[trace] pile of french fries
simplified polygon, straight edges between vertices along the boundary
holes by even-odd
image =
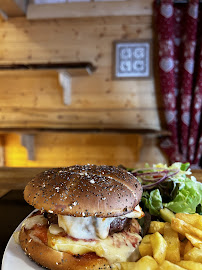
[[[161,222],[155,221],[151,222],[148,234],[144,236],[140,245],[139,250],[141,257],[137,262],[127,262],[121,263],[121,270],[182,270],[186,269],[193,270],[202,270],[202,216],[198,214],[191,214],[177,213],[173,219],[172,217],[171,223],[167,222]]]

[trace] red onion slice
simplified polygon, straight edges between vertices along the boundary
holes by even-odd
[[[143,189],[150,189],[167,179],[175,175],[180,171],[178,170],[167,170],[159,168],[157,168],[157,171],[152,171],[146,172],[149,170],[155,170],[152,168],[147,168],[145,169],[139,169],[132,172],[133,175],[140,178],[142,182]],[[144,182],[152,182],[152,183],[144,185]],[[148,176],[151,176],[151,178],[146,177]],[[139,171],[144,171],[142,172],[137,172]],[[162,175],[163,173],[163,177]]]

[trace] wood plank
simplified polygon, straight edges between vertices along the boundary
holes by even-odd
[[[28,19],[47,19],[64,18],[87,17],[110,16],[129,16],[148,15],[152,15],[152,0],[145,0],[141,1],[137,0],[128,0],[124,1],[116,2],[111,1],[107,2],[87,2],[71,3],[49,4],[45,4],[41,5],[31,4],[28,5],[27,14]]]
[[[0,29],[0,64],[12,64],[17,62],[24,64],[40,62],[41,63],[57,63],[67,61],[91,62],[98,68],[93,75],[87,78],[81,77],[72,79],[72,103],[68,107],[63,104],[62,89],[59,84],[56,72],[35,72],[31,71],[21,72],[0,72],[1,85],[0,114],[0,124],[2,128],[56,128],[60,129],[67,128],[84,128],[100,129],[104,128],[125,129],[145,129],[160,130],[165,128],[165,120],[163,116],[163,108],[159,93],[154,84],[153,78],[149,80],[129,80],[123,81],[113,80],[112,69],[113,65],[112,58],[114,40],[125,39],[131,39],[152,38],[152,29],[151,16],[132,16],[126,17],[117,17],[91,18],[38,21],[28,21],[23,18],[11,19],[3,23]],[[88,44],[88,46],[81,46],[81,44]]]
[[[62,90],[58,82],[57,74],[53,72],[38,72],[34,73],[29,71],[25,77],[24,72],[11,72],[6,75],[4,71],[0,76],[1,80],[0,118],[1,128],[57,128],[62,129],[87,128],[100,129],[104,128],[123,129],[143,129],[160,130],[166,127],[165,122],[160,123],[159,114],[163,114],[162,102],[156,102],[160,95],[157,94],[151,81],[112,81],[98,74],[92,76],[88,78],[82,77],[72,79],[72,103],[68,106],[63,105],[62,94]]]
[[[96,129],[105,129],[109,128],[114,129],[148,129],[161,130],[160,122],[158,116],[158,112],[155,110],[144,109],[146,110],[139,109],[133,110],[135,109],[101,109],[81,110],[73,109],[75,110],[55,109],[41,109],[43,110],[32,108],[21,108],[23,109],[15,108],[1,108],[2,111],[3,109],[3,113],[0,117],[0,124],[2,128],[9,128],[7,127],[16,128],[16,127],[21,128],[25,127],[28,128],[72,128],[79,129],[83,128]]]
[[[15,17],[24,16],[26,11],[27,1],[25,0],[0,0],[0,9],[9,17]]]
[[[25,185],[37,174],[43,171],[48,169],[49,168],[44,168],[40,167],[42,168],[0,168],[0,190],[5,189],[24,189]],[[193,170],[193,174],[197,179],[200,182],[202,182],[202,170]]]
[[[199,170],[193,169],[192,172],[193,176],[195,176],[197,181],[202,182],[202,170],[198,169]]]
[[[131,165],[138,161],[140,149],[142,141],[141,136],[137,134],[117,134],[113,133],[109,134],[101,133],[82,133],[84,134],[72,133],[69,134],[65,133],[46,133],[35,135],[35,160],[28,160],[28,154],[25,148],[21,144],[19,135],[13,134],[9,134],[6,136],[5,149],[5,165],[12,167],[48,167],[67,166],[77,164],[84,164],[88,163],[93,164],[106,164],[110,165],[127,164]]]
[[[100,67],[108,67],[108,71],[111,72],[112,50],[113,49],[112,45],[114,40],[123,39],[137,39],[152,38],[152,30],[151,17],[148,19],[143,18],[138,20],[133,17],[120,17],[119,20],[114,18],[101,20],[100,18],[83,19],[37,21],[28,21],[22,18],[14,19],[9,20],[2,25],[0,29],[0,64],[21,63],[44,63],[51,62],[49,63],[66,62],[73,62],[77,61],[82,62],[90,62],[98,67],[97,73]],[[81,44],[88,44],[88,46],[81,46]]]
[[[127,81],[113,81],[97,73],[89,77],[72,78],[72,104],[68,108],[75,109],[88,109],[103,108],[110,109],[114,108],[119,109],[133,109],[137,108],[142,109],[156,109],[157,107],[156,95],[157,93],[152,80],[140,81],[131,80]],[[0,108],[21,107],[30,108],[37,107],[37,109],[43,108],[68,109],[61,103],[62,90],[58,82],[58,76],[57,72],[53,73],[41,72],[36,71],[36,73],[28,71],[14,72],[4,73],[0,73],[1,86],[0,87],[1,91]],[[162,102],[158,108],[163,109]]]

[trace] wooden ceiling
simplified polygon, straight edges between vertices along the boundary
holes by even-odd
[[[36,4],[40,1],[16,0],[0,0],[0,16],[4,19],[8,19],[12,17],[26,16],[29,20],[45,19],[68,18],[90,17],[107,16],[125,16],[152,15],[152,0],[111,0],[107,1],[97,0],[82,1],[80,2],[72,0],[66,1],[55,1],[59,3],[53,3],[54,1],[42,1],[48,4]]]

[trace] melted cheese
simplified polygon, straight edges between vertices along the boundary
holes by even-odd
[[[105,239],[93,240],[88,241],[79,239],[73,239],[70,237],[65,237],[58,235],[54,235],[49,232],[48,235],[48,245],[52,248],[59,251],[70,252],[74,254],[79,254],[81,255],[88,252],[95,252],[98,256],[106,258],[110,264],[118,262],[131,261],[137,260],[136,251],[136,245],[141,241],[141,237],[138,234],[121,232],[123,233],[117,233],[111,236],[109,236]]]
[[[105,218],[85,217],[77,218],[79,217],[62,216],[58,215],[59,226],[56,224],[50,224],[48,232],[48,246],[56,250],[61,251],[68,252],[81,255],[90,252],[95,252],[98,256],[106,258],[109,262],[111,264],[118,262],[131,261],[136,261],[138,257],[137,256],[137,250],[136,245],[138,245],[142,238],[136,233],[122,232],[113,234],[112,236],[108,236],[110,225],[114,218]],[[24,225],[26,229],[30,229],[36,224],[43,225],[47,225],[47,219],[42,215],[36,215],[29,218],[25,220]],[[67,237],[61,236],[61,232],[65,232],[69,233]],[[142,212],[138,208],[135,212],[139,212],[139,217]],[[133,214],[137,216],[137,213]],[[79,236],[82,239],[78,239]]]
[[[110,225],[110,223],[114,220],[114,216],[113,218],[106,218],[86,217],[75,217],[62,215],[58,215],[58,221],[59,227],[63,228],[71,237],[82,239],[96,239],[100,238],[103,239],[107,237],[109,233]]]
[[[69,235],[72,237],[82,239],[104,239],[108,237],[111,222],[115,219],[115,217],[107,218],[85,217],[75,217],[62,215],[58,215],[58,223],[60,227],[64,229],[67,233]],[[144,216],[144,214],[141,209],[139,205],[137,205],[134,211],[128,214],[118,217],[121,218],[139,218],[143,216]]]
[[[144,213],[139,205],[137,205],[134,210],[134,211],[123,216],[121,217],[134,218],[140,218],[144,216]]]
[[[96,234],[100,239],[104,239],[108,237],[109,233],[110,226],[111,222],[114,220],[114,217],[110,218],[95,218],[96,226]]]
[[[46,225],[48,221],[47,220],[43,215],[36,215],[34,216],[28,217],[24,222],[23,224],[27,230],[32,229],[32,228],[35,224],[42,225]]]
[[[56,235],[60,233],[65,233],[65,231],[60,227],[56,224],[51,224],[49,227],[49,229],[50,233]]]

